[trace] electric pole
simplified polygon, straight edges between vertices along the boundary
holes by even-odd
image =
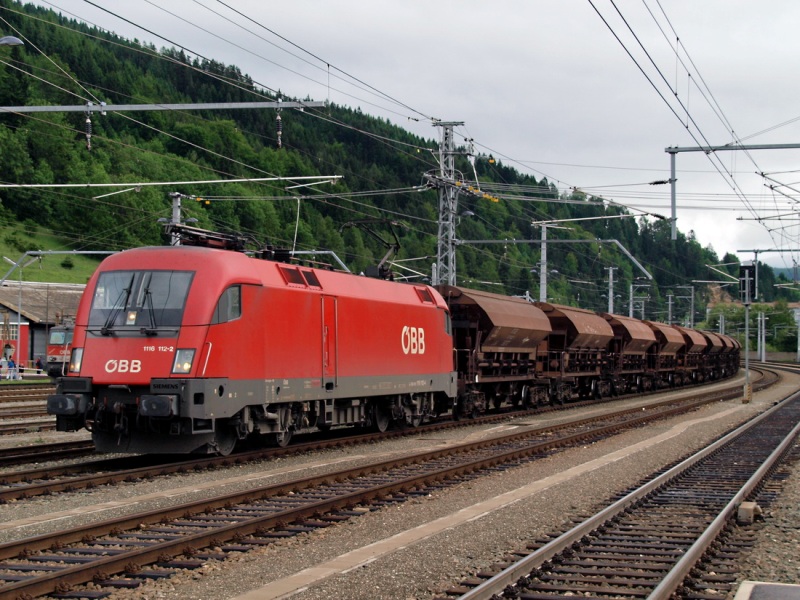
[[[440,171],[439,175],[440,181],[438,186],[439,200],[439,211],[437,245],[437,261],[434,271],[432,281],[433,285],[443,284],[456,285],[456,235],[455,231],[457,214],[458,190],[455,184],[455,145],[453,135],[453,127],[463,125],[463,122],[439,122],[434,125],[442,128],[442,134],[439,152]]]

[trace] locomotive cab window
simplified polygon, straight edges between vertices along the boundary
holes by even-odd
[[[241,317],[242,312],[241,301],[241,286],[235,285],[226,289],[222,294],[215,308],[212,320],[212,324],[217,324],[232,321]]]
[[[111,271],[101,273],[98,278],[89,315],[89,332],[110,335],[124,332],[157,333],[160,328],[175,328],[180,326],[188,293],[194,273],[186,271]]]
[[[48,344],[51,345],[68,345],[72,343],[72,337],[73,333],[72,330],[58,329],[52,329],[50,333]]]

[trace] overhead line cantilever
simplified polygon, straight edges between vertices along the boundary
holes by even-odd
[[[296,108],[313,108],[324,107],[326,103],[319,101],[300,102],[286,101],[279,102],[247,102],[213,103],[156,104],[128,104],[110,105],[103,103],[98,104],[90,103],[83,105],[35,106],[0,106],[0,111],[18,113],[53,112],[102,112],[178,110],[210,110],[268,108],[273,109]]]
[[[682,152],[702,152],[709,154],[724,151],[772,150],[777,149],[800,149],[800,144],[796,143],[790,144],[764,144],[744,145],[735,143],[718,146],[673,147],[664,148],[666,153],[670,154],[671,174],[669,181],[671,188],[671,206],[672,210],[671,219],[671,239],[675,240],[677,236],[676,229],[676,168],[675,164],[676,160],[676,154]]]

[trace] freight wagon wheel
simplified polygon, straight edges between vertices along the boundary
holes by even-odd
[[[286,447],[290,443],[292,436],[292,431],[287,431],[283,432],[280,432],[268,434],[268,440],[270,445],[281,447]]]
[[[232,452],[237,440],[236,434],[232,431],[221,430],[217,432],[215,442],[215,448],[217,453],[222,456],[227,456]]]

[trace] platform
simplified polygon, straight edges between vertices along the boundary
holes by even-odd
[[[735,596],[734,600],[795,600],[800,599],[800,585],[752,581],[744,581],[740,586]]]

